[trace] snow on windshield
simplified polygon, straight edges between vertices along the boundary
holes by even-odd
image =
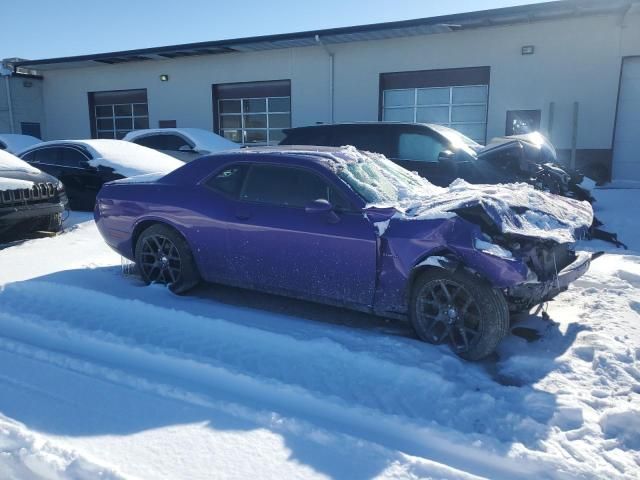
[[[392,162],[382,155],[359,151],[350,145],[331,155],[337,174],[369,203],[368,207],[393,207],[399,212],[393,217],[405,220],[420,220],[453,218],[457,209],[480,206],[503,233],[550,239],[561,243],[577,241],[577,233],[589,227],[593,221],[593,211],[590,204],[540,191],[527,184],[473,185],[459,179],[446,188],[437,187],[414,172],[410,172]]]
[[[405,169],[387,159],[384,155],[368,152],[359,151],[354,146],[348,146],[331,155],[335,161],[334,166],[337,174],[370,204],[393,206],[410,199],[415,200],[422,197],[430,197],[446,190],[435,186],[415,173]]]

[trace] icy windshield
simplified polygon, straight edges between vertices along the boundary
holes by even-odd
[[[410,198],[416,198],[429,197],[439,193],[442,189],[433,185],[425,179],[413,172],[407,170],[389,160],[384,155],[359,151],[352,146],[344,147],[334,155],[336,169],[338,176],[370,204],[394,204]]]

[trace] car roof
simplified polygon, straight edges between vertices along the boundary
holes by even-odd
[[[333,123],[310,125],[298,127],[293,127],[283,130],[286,132],[307,129],[338,128],[336,127],[374,126],[372,127],[381,126],[393,126],[416,127],[414,126],[422,127],[433,128],[433,124],[427,123],[381,121],[361,121],[357,122],[345,122]]]

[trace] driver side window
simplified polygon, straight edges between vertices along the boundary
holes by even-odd
[[[269,165],[254,165],[249,172],[240,198],[246,201],[291,207],[303,208],[309,203],[318,199],[324,199],[330,201],[338,208],[348,209],[347,202],[342,195],[316,174],[300,168],[294,168]]]
[[[428,135],[417,133],[403,133],[399,134],[398,147],[398,160],[407,160],[427,162],[438,162],[439,154],[443,151],[447,150],[447,146],[437,139]]]

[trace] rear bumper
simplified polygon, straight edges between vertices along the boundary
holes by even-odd
[[[531,282],[515,286],[508,289],[508,297],[522,304],[534,305],[548,301],[567,289],[569,285],[587,272],[592,260],[601,254],[593,254],[589,252],[578,252],[574,261],[559,272],[554,279],[544,282]]]

